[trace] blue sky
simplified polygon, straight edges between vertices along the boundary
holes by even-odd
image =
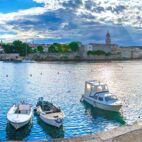
[[[32,0],[0,0],[0,12],[5,13],[15,12],[19,10],[22,10],[30,8],[39,6],[43,6],[45,4],[39,3],[37,3]]]
[[[33,40],[38,43],[66,42],[75,41],[80,41],[84,43],[94,42],[97,43],[105,43],[105,35],[108,30],[111,34],[112,42],[121,45],[142,45],[142,2],[139,0],[0,0],[0,38],[5,42],[10,42],[17,39],[30,42]]]

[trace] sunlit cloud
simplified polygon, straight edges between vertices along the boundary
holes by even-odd
[[[16,39],[28,39],[30,40],[34,38],[38,41],[43,40],[48,41],[52,40],[53,41],[57,39],[65,41],[78,40],[84,42],[104,42],[105,34],[109,29],[112,36],[112,41],[119,44],[134,44],[136,43],[141,44],[142,18],[142,2],[138,0],[94,0],[32,0],[35,2],[44,5],[40,7],[34,7],[27,9],[21,10],[20,8],[17,12],[0,13],[0,33],[4,33],[0,35],[0,39],[2,39],[5,41],[12,41]],[[7,33],[10,32],[10,34]]]

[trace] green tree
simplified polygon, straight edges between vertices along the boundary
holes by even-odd
[[[21,42],[23,41],[17,40],[15,42],[14,40],[12,44],[3,44],[3,46],[2,46],[6,54],[7,53],[18,53],[21,55],[19,56],[24,56],[28,54],[28,53],[32,53],[32,48],[26,43]]]
[[[72,52],[75,52],[79,50],[79,42],[72,42],[68,44],[68,45]]]
[[[4,50],[5,53],[14,53],[14,50],[13,45],[9,44],[3,44],[2,46]]]
[[[57,43],[53,43],[49,48],[49,50],[48,48],[49,53],[55,53],[62,52],[61,45],[62,44]]]
[[[43,53],[43,46],[39,46],[41,45],[37,46],[37,51],[41,53]]]

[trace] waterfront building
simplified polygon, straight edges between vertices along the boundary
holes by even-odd
[[[43,47],[43,51],[44,53],[48,53],[48,49],[50,45],[51,44],[35,44],[33,43],[28,45],[32,48],[33,52],[38,46],[42,46]]]
[[[83,49],[82,49],[84,53],[84,56],[87,56],[87,52],[90,51],[95,51],[100,50],[105,52],[108,53],[118,49],[120,47],[116,44],[113,44],[111,41],[111,36],[109,32],[107,32],[106,35],[105,39],[105,43],[90,43],[86,45],[85,45],[81,48],[85,48]]]
[[[44,47],[43,51],[44,53],[48,53],[48,47]]]
[[[106,41],[105,39],[106,43],[106,47],[110,48],[111,46],[111,40],[110,33],[108,31],[106,35]]]
[[[142,58],[142,49],[140,48],[134,48],[132,49],[131,50],[131,58],[133,59]]]

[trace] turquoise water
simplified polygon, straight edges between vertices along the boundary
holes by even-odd
[[[0,140],[48,140],[56,138],[64,138],[96,133],[102,131],[106,131],[113,128],[118,127],[125,124],[129,124],[135,121],[140,121],[142,114],[142,91],[141,87],[142,81],[142,61],[126,61],[124,62],[98,63],[77,63],[71,62],[67,63],[61,62],[35,63],[8,63],[0,62]],[[38,97],[42,97],[51,101],[56,105],[61,107],[65,114],[64,124],[62,128],[58,129],[46,125],[34,114],[32,123],[20,130],[16,132],[8,123],[7,125],[6,115],[10,107],[15,103],[19,101],[24,100],[33,104],[33,106],[36,104]],[[108,84],[110,91],[117,95],[122,100],[123,104],[121,113],[112,113],[93,108],[85,103],[80,103],[80,98],[84,91],[84,82],[91,79],[97,79],[104,82]]]

